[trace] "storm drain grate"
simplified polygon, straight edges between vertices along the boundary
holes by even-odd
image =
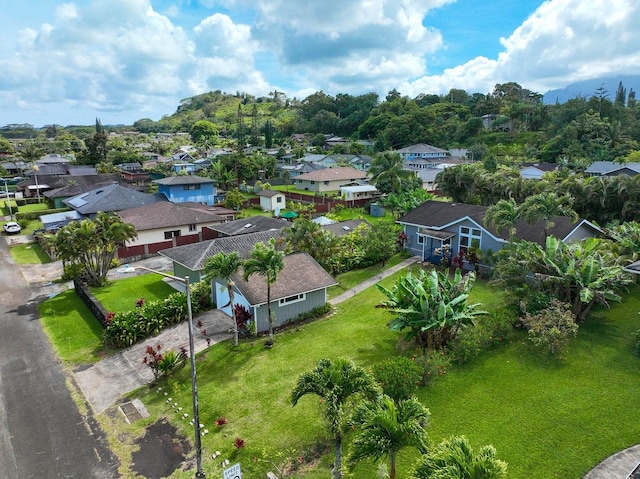
[[[127,402],[122,404],[119,408],[125,417],[126,421],[130,424],[140,419],[143,417],[140,412],[132,402]]]

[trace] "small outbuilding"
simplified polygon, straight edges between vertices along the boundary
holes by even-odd
[[[286,199],[285,194],[279,191],[267,189],[261,191],[257,193],[260,199],[260,206],[263,211],[272,211],[281,210],[285,208]]]

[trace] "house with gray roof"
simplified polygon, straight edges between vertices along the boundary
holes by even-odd
[[[612,176],[625,175],[632,176],[640,174],[640,163],[638,162],[621,163],[605,161],[594,161],[585,171],[585,173],[591,176]]]
[[[214,205],[216,196],[216,189],[211,178],[207,178],[193,175],[176,175],[152,181],[158,185],[158,192],[166,197],[170,201],[176,203],[193,202]]]
[[[444,150],[431,145],[421,143],[419,144],[413,145],[402,148],[396,151],[404,160],[419,158],[432,159],[443,159],[450,155],[447,150]]]
[[[445,246],[454,255],[460,251],[466,251],[472,247],[484,252],[497,252],[509,243],[509,230],[498,233],[494,227],[484,225],[484,218],[488,208],[483,206],[429,200],[411,211],[398,220],[407,236],[405,247],[412,254],[420,257],[425,261],[437,263],[442,259],[441,253]],[[589,237],[597,236],[603,232],[595,225],[583,219],[574,222],[569,217],[553,217],[553,225],[546,231],[547,235],[552,235],[566,243],[576,242]],[[542,244],[546,242],[545,232],[546,223],[542,220],[531,224],[521,219],[515,226],[516,230],[515,236],[519,239]]]
[[[342,186],[354,185],[366,183],[368,179],[367,173],[356,169],[352,167],[337,167],[333,168],[326,168],[294,177],[294,182],[297,189],[320,192],[339,191]]]
[[[267,243],[272,237],[278,241],[282,236],[281,230],[271,230],[245,234],[245,235],[217,238],[197,243],[173,247],[159,252],[160,255],[172,260],[174,274],[180,277],[189,276],[192,282],[196,282],[201,280],[201,270],[203,269],[206,259],[220,252],[228,254],[234,251],[238,253],[241,259],[246,259],[254,247],[256,243],[260,242]]]
[[[279,230],[291,225],[290,223],[284,220],[263,216],[256,216],[248,218],[240,219],[210,226],[209,228],[217,233],[219,237],[244,235],[250,233],[261,231]]]
[[[274,327],[278,327],[294,320],[300,316],[326,304],[328,300],[328,288],[337,284],[336,280],[328,273],[306,252],[299,252],[284,256],[284,267],[271,287],[271,310],[274,315]],[[258,333],[269,330],[267,299],[267,284],[263,277],[253,274],[246,282],[243,277],[243,271],[241,267],[239,272],[231,277],[235,286],[235,304],[240,304],[250,311]],[[218,279],[212,282],[212,290],[214,303],[221,306],[230,303],[225,280]],[[224,311],[228,314],[232,313],[229,305]]]
[[[161,201],[167,201],[162,195],[143,193],[119,184],[109,184],[75,196],[62,201],[63,203],[85,216],[94,217],[99,211],[106,212],[116,212]]]

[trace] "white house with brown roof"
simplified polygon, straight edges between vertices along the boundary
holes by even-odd
[[[283,192],[267,189],[261,191],[256,194],[260,199],[260,206],[263,211],[272,211],[285,209],[286,198]]]
[[[183,205],[165,201],[125,210],[117,213],[123,221],[133,225],[138,235],[136,239],[127,241],[126,246],[118,253],[120,257],[143,256],[153,254],[163,249],[170,248],[181,244],[197,242],[208,239],[206,235],[202,238],[203,228],[226,222],[224,217],[202,210],[193,209]]]
[[[342,186],[356,185],[366,183],[368,179],[366,172],[350,167],[337,167],[333,168],[327,168],[300,175],[294,178],[296,189],[321,192],[339,191]]]

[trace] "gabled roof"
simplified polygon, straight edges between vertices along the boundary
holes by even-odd
[[[70,198],[62,201],[80,213],[84,215],[94,214],[100,211],[107,212],[112,212],[119,211],[160,201],[166,201],[163,195],[156,195],[144,193],[135,190],[118,184],[110,184]]]
[[[183,266],[193,271],[197,271],[202,269],[207,258],[221,252],[226,253],[237,252],[241,259],[246,259],[249,255],[256,243],[261,242],[266,243],[272,238],[279,239],[282,235],[281,230],[273,230],[246,234],[240,236],[224,237],[211,240],[176,247],[160,251],[159,254],[166,257]]]
[[[640,162],[618,163],[607,161],[594,161],[584,172],[588,174],[599,175],[605,175],[621,170],[626,169],[640,174]]]
[[[226,218],[204,211],[200,211],[174,203],[163,201],[121,211],[117,213],[125,222],[133,225],[137,231],[152,230],[161,228],[182,226],[196,224],[222,223]]]
[[[549,172],[557,170],[560,165],[556,163],[542,162],[530,163],[532,162],[525,162],[522,166],[524,170],[524,168],[534,168],[541,171],[545,172]]]
[[[103,182],[88,184],[69,185],[47,191],[43,193],[45,197],[50,198],[67,198],[85,193],[97,188],[109,185],[114,183],[114,181],[105,181]]]
[[[277,279],[271,286],[271,302],[299,294],[307,293],[323,289],[338,284],[307,252],[299,252],[285,256],[283,269],[278,275]],[[244,281],[242,267],[238,274],[231,276],[237,288],[253,307],[267,303],[267,284],[263,277],[256,274],[251,276],[248,281]]]
[[[497,240],[506,242],[509,237],[508,229],[499,234],[492,226],[484,226],[484,217],[488,208],[483,206],[444,202],[429,200],[411,211],[398,220],[398,223],[412,225],[438,231],[453,227],[464,220],[470,220]],[[553,226],[547,230],[548,234],[564,240],[575,230],[581,226],[585,225],[593,230],[594,234],[601,232],[596,226],[585,220],[579,220],[573,223],[568,217],[558,216],[553,218]],[[544,244],[545,221],[541,220],[530,225],[524,220],[519,220],[515,226],[517,239]]]
[[[209,228],[219,232],[227,236],[233,236],[242,235],[259,231],[278,230],[291,225],[287,221],[263,216],[256,216],[248,218],[240,219],[220,224],[210,226]]]
[[[257,196],[269,198],[279,195],[283,195],[285,194],[280,191],[266,189],[268,190],[261,190],[261,191],[257,193]]]
[[[336,167],[334,168],[328,168],[322,169],[297,176],[294,180],[319,181],[338,181],[359,179],[363,179],[367,178],[367,174],[364,172],[351,167]]]
[[[213,184],[213,180],[210,178],[206,178],[195,175],[177,175],[155,180],[152,182],[162,185],[179,185],[202,184]]]
[[[359,226],[363,224],[368,225],[367,221],[363,219],[355,219],[353,220],[348,220],[330,224],[321,225],[323,229],[330,232],[339,237],[344,236],[350,233],[354,230]]]

